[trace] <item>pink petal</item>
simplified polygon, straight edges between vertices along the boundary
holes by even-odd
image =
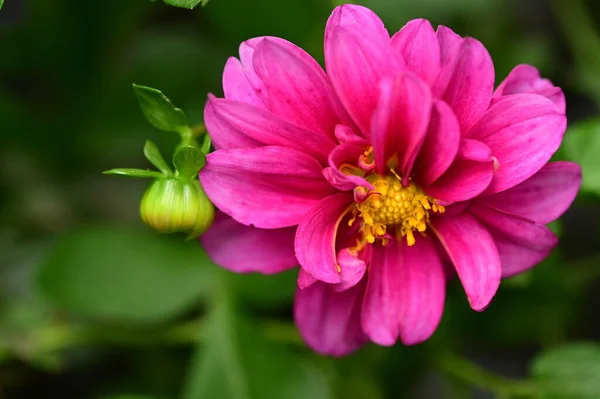
[[[407,72],[400,74],[394,81],[385,79],[381,82],[379,100],[371,121],[371,130],[374,157],[376,169],[380,174],[385,174],[388,168],[386,163],[396,152],[399,156],[398,163],[402,177],[407,178],[411,175],[412,167],[423,143],[430,119],[432,104],[431,94],[428,87],[423,81],[413,74]]]
[[[291,43],[283,44],[281,40],[275,40],[266,37],[256,47],[253,60],[254,69],[263,82],[266,90],[269,108],[272,112],[286,120],[307,129],[333,138],[334,129],[338,120],[333,103],[336,99],[332,89],[324,72],[320,66],[308,53]]]
[[[263,41],[267,40],[271,43],[275,43],[279,47],[294,55],[301,64],[307,66],[314,71],[316,66],[320,74],[324,74],[321,68],[309,54],[292,43],[286,40],[277,37],[269,36],[263,36],[250,39],[242,43],[239,50],[241,62],[244,70],[251,84],[262,99],[264,103],[269,104],[269,94],[264,83],[255,70],[254,61],[255,51]],[[330,103],[341,122],[347,125],[353,126],[352,121],[343,107],[330,89],[331,94]],[[282,104],[276,104],[279,108],[283,106]]]
[[[365,284],[361,283],[347,290],[340,292],[335,291],[333,285],[320,282],[317,282],[306,288],[297,290],[294,307],[294,318],[303,339],[311,349],[321,354],[335,356],[343,356],[355,351],[367,342],[367,338],[361,329],[360,318],[361,307]]]
[[[486,111],[490,103],[495,78],[493,62],[488,52],[480,42],[471,38],[464,38],[461,43],[458,52],[458,59],[452,76],[445,92],[443,98],[454,111],[459,123],[462,132],[468,131]]]
[[[391,39],[392,46],[401,54],[405,62],[407,69],[415,73],[428,84],[434,83],[440,71],[440,46],[436,34],[429,21],[422,19],[416,19],[409,22],[398,32]]]
[[[213,103],[216,99],[214,95],[209,94],[209,100],[206,105],[204,111],[204,117],[205,125],[214,145],[216,149],[223,149],[250,148],[259,147],[263,145],[260,141],[253,139],[234,127],[224,119],[217,113]]]
[[[517,242],[507,237],[503,234],[492,230],[491,233],[499,253],[502,269],[502,278],[510,277],[528,270],[541,262],[550,255],[552,248],[547,248],[543,249],[530,247]]]
[[[338,271],[335,244],[339,224],[353,202],[352,195],[347,193],[337,193],[322,200],[305,215],[300,223],[296,236],[295,245],[296,256],[302,268],[319,280],[330,283],[339,283],[341,279]]]
[[[482,162],[487,162],[491,160],[492,154],[491,148],[485,144],[480,141],[475,140],[471,139],[461,139],[460,142],[459,152],[459,156],[467,158],[471,160]]]
[[[310,274],[303,269],[301,268],[300,267],[297,282],[298,282],[298,286],[301,290],[319,281]]]
[[[527,219],[500,211],[485,205],[474,202],[468,210],[487,226],[501,232],[515,241],[535,249],[546,250],[554,248],[558,244],[558,239],[552,231],[543,225],[537,224]]]
[[[376,106],[379,93],[379,82],[383,77],[396,75],[401,69],[402,65],[399,57],[393,50],[389,41],[381,42],[373,41],[371,37],[361,30],[350,30],[341,25],[334,28],[330,33],[325,50],[325,58],[328,75],[341,102],[358,127],[365,135],[368,131],[371,115]]]
[[[200,180],[208,196],[217,207],[241,223],[247,225],[253,225],[260,228],[279,228],[297,225],[303,220],[306,213],[322,199],[335,191],[323,177],[319,164],[311,157],[297,150],[283,147],[268,146],[250,149],[219,150],[208,155],[206,165],[200,172]]]
[[[330,45],[333,32],[337,27],[341,26],[353,30],[358,30],[365,35],[380,43],[388,42],[390,38],[389,34],[380,18],[371,10],[363,6],[350,4],[345,4],[335,8],[329,18],[326,26],[324,44],[326,54]]]
[[[478,203],[484,204],[508,213],[514,214],[531,220],[540,224],[546,224],[560,217],[572,204],[581,186],[582,173],[579,165],[569,162],[552,162],[547,164],[531,177],[519,184],[505,191],[491,195],[478,198]]]
[[[339,145],[329,154],[329,168],[325,168],[323,173],[326,179],[337,189],[345,191],[352,190],[357,186],[361,186],[371,189],[374,187],[364,178],[358,175],[350,174],[345,174],[341,170],[345,164],[356,167],[358,159],[365,152],[365,147],[354,144],[349,143]]]
[[[361,136],[350,127],[345,125],[337,125],[334,132],[335,136],[339,143],[343,144],[350,143],[360,145],[368,145],[369,142]]]
[[[251,85],[255,90],[260,98],[264,101],[266,96],[263,83],[254,70],[253,61],[254,53],[256,45],[262,41],[264,37],[260,37],[256,38],[253,38],[241,43],[239,47],[239,51],[240,59],[244,73],[245,73]]]
[[[454,265],[460,280],[464,288],[471,306],[475,311],[480,311],[486,308],[494,296],[499,286],[501,275],[501,266],[498,252],[491,235],[485,227],[473,216],[467,213],[451,217],[438,217],[433,223],[433,229],[448,254]]]
[[[217,122],[218,130],[207,124],[213,141],[219,143],[231,137],[241,137],[245,136],[264,145],[274,145],[288,147],[302,151],[312,156],[319,161],[325,163],[328,155],[334,146],[334,141],[323,134],[305,129],[290,123],[263,109],[239,102],[225,99],[210,99],[206,107],[205,116],[209,113],[213,123]]]
[[[257,272],[265,274],[273,274],[298,266],[294,251],[294,239],[296,231],[295,227],[279,229],[260,229],[240,224],[233,219],[219,212],[211,228],[202,235],[200,240],[205,250],[215,263],[229,270],[239,273]]]
[[[255,71],[254,64],[254,54],[257,47],[265,40],[274,43],[292,53],[299,59],[302,64],[316,66],[322,75],[324,73],[314,59],[307,53],[289,41],[280,38],[269,36],[263,36],[250,39],[242,43],[239,50],[241,62],[245,73],[252,86],[265,104],[269,104],[269,94],[266,89],[265,84]],[[349,126],[353,126],[353,122],[337,98],[333,95],[331,98],[331,104],[341,122]],[[282,104],[276,104],[281,108]]]
[[[566,127],[566,118],[551,101],[541,95],[525,93],[501,97],[486,113],[468,133],[468,137],[482,141],[490,147],[500,166],[486,192],[490,194],[502,191],[521,183],[543,167],[559,147]]]
[[[228,99],[247,103],[259,107],[265,108],[265,105],[250,82],[240,61],[234,57],[230,57],[225,66],[223,73],[223,88],[225,96]]]
[[[436,329],[442,317],[445,299],[445,291],[446,279],[443,264],[438,254],[433,241],[428,237],[418,237],[416,245],[408,247],[403,240],[400,255],[400,267],[398,271],[401,291],[400,308],[400,339],[406,345],[412,345],[420,343],[428,339]]]
[[[399,274],[403,266],[400,262],[401,253],[401,247],[396,240],[390,240],[388,246],[374,245],[368,277],[367,288],[363,302],[361,322],[364,331],[372,341],[380,345],[389,346],[394,345],[398,339],[400,328],[400,309],[402,297],[402,288],[400,284],[401,280]]]
[[[520,93],[533,93],[542,95],[548,98],[555,103],[561,112],[564,113],[566,107],[564,94],[560,88],[553,85],[550,80],[542,78],[539,72],[535,67],[526,64],[522,64],[517,66],[512,70],[504,81],[498,86],[493,95],[493,100],[498,100],[501,96]]]
[[[385,247],[377,245],[373,247],[373,254],[362,311],[362,321],[363,329],[370,339],[381,345],[393,345],[400,334],[403,344],[410,345],[419,343],[429,338],[439,323],[443,310],[446,280],[442,263],[430,238],[419,238],[415,246],[410,247],[403,241],[392,241]]]
[[[425,185],[430,184],[436,180],[449,168],[457,153],[459,148],[460,134],[460,129],[457,121],[451,109],[445,102],[435,100],[433,106],[429,126],[420,152],[415,165],[415,172],[420,183]]]
[[[423,188],[428,195],[441,201],[448,202],[464,201],[475,197],[481,193],[488,187],[494,176],[494,161],[490,154],[489,147],[482,143],[475,140],[470,140],[462,139],[460,143],[459,151],[454,161],[448,170],[438,179],[433,183]],[[487,159],[484,157],[487,153]]]
[[[436,98],[441,98],[445,92],[454,74],[459,57],[459,50],[461,46],[462,38],[458,34],[454,33],[451,29],[444,26],[438,26],[436,33],[436,35],[440,48],[440,71],[438,76],[432,87],[432,92]]]
[[[353,287],[361,281],[365,273],[367,265],[364,261],[357,256],[352,254],[348,248],[346,248],[339,252],[338,251],[337,261],[341,269],[340,276],[341,282],[335,286],[335,291],[342,291]]]

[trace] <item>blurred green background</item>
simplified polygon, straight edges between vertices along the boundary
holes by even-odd
[[[452,283],[442,325],[428,343],[414,347],[379,348],[371,344],[352,356],[337,360],[314,355],[301,343],[290,317],[296,271],[269,277],[257,275],[234,276],[211,264],[199,246],[177,237],[157,236],[142,225],[138,215],[138,202],[149,181],[103,176],[101,171],[115,167],[149,167],[141,151],[146,138],[157,142],[165,154],[171,154],[179,137],[153,129],[142,115],[130,84],[135,83],[159,88],[186,112],[191,124],[200,124],[207,92],[221,93],[220,74],[228,56],[236,55],[239,42],[256,35],[275,35],[291,40],[322,61],[322,38],[326,19],[338,0],[213,0],[191,11],[144,0],[6,0],[0,14],[0,371],[0,398],[170,399],[341,398],[345,399],[534,397],[600,399],[600,348],[593,342],[600,339],[600,229],[600,2],[570,0],[371,0],[357,1],[380,13],[390,31],[396,31],[411,18],[424,17],[482,41],[494,58],[498,82],[518,63],[531,63],[566,91],[569,127],[563,147],[555,158],[577,161],[584,167],[584,187],[573,208],[553,227],[561,236],[561,243],[549,259],[531,272],[505,281],[489,309],[480,314],[471,311],[457,283]]]

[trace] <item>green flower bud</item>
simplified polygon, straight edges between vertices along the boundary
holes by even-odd
[[[145,224],[157,231],[163,233],[172,233],[179,232],[188,233],[188,239],[196,238],[210,227],[213,221],[215,212],[214,207],[203,190],[198,180],[191,180],[169,177],[165,177],[154,181],[144,194],[140,206],[141,217]]]

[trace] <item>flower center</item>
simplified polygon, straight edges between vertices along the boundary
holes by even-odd
[[[360,187],[356,189],[359,195],[364,195],[362,203],[355,203],[354,214],[348,225],[352,225],[358,216],[362,221],[360,229],[361,236],[354,250],[359,251],[367,243],[374,243],[377,238],[381,239],[384,246],[390,237],[400,238],[405,236],[409,247],[415,244],[414,231],[425,233],[429,220],[430,211],[441,213],[445,211],[444,207],[438,204],[436,200],[428,196],[411,181],[407,186],[402,185],[400,177],[393,170],[390,175],[384,176],[372,174],[366,178],[373,185],[374,190],[367,190]]]

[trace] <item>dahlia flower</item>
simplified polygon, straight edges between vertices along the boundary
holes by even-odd
[[[545,225],[559,217],[572,203],[580,186],[581,170],[575,163],[548,161],[560,145],[566,126],[564,93],[530,66],[520,65],[494,90],[494,67],[489,53],[478,40],[462,37],[443,25],[434,30],[428,20],[412,20],[391,37],[378,16],[362,6],[346,5],[335,8],[326,25],[324,46],[326,72],[309,54],[288,41],[273,37],[256,37],[240,44],[239,58],[229,58],[223,73],[224,98],[209,97],[205,110],[205,123],[217,150],[209,155],[199,178],[208,196],[221,212],[212,228],[201,238],[213,261],[235,272],[275,273],[300,265],[294,315],[302,337],[317,352],[338,356],[350,353],[370,340],[380,345],[415,344],[430,338],[443,314],[447,278],[457,274],[473,310],[484,310],[495,294],[502,278],[525,271],[546,257],[558,240]]]

